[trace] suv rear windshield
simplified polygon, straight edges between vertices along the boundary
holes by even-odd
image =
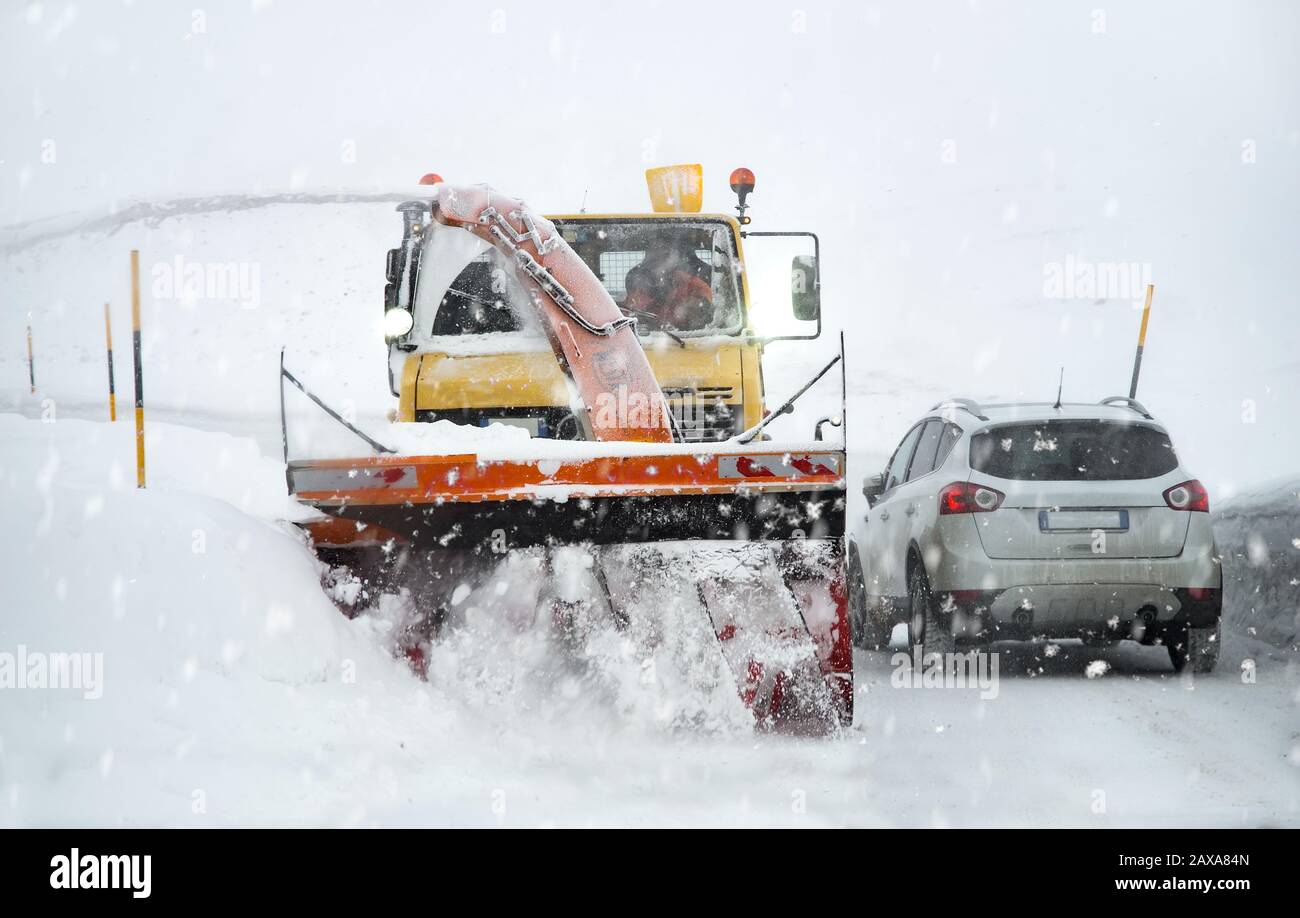
[[[1067,481],[1101,481],[1147,479],[1162,476],[1177,467],[1177,459],[1168,435],[1162,430],[1144,425],[1096,420],[1049,420],[1002,426],[979,432],[971,438],[970,461],[972,469],[995,477],[1012,480]]]

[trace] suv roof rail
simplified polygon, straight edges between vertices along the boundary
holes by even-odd
[[[975,400],[964,398],[950,398],[939,402],[929,410],[935,411],[945,408],[953,408],[965,410],[967,411],[982,421],[987,421],[988,417],[984,414],[981,406]]]
[[[1132,398],[1124,396],[1113,396],[1102,399],[1099,404],[1104,406],[1113,405],[1121,405],[1130,409],[1138,413],[1147,419],[1154,420],[1149,411],[1139,402]]]

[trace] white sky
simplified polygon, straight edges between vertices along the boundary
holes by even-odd
[[[107,2],[0,5],[0,225],[126,200],[220,191],[392,188],[434,169],[452,181],[489,182],[548,211],[645,209],[644,167],[690,160],[706,165],[706,210],[731,209],[724,176],[736,164],[756,171],[755,229],[815,229],[822,237],[827,318],[847,329],[859,374],[883,374],[864,388],[880,396],[862,411],[881,442],[894,441],[937,394],[1050,398],[1063,363],[1067,397],[1093,398],[1125,391],[1137,318],[1127,303],[1044,298],[1043,267],[1067,258],[1149,264],[1158,290],[1141,395],[1172,425],[1187,459],[1228,485],[1297,471],[1300,363],[1294,352],[1300,294],[1300,5],[1292,2],[814,3],[467,3]]]

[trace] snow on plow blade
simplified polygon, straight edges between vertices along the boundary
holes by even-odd
[[[427,567],[448,551],[490,560],[512,550],[565,545],[591,545],[605,600],[622,626],[655,616],[668,595],[707,616],[720,653],[742,699],[762,726],[820,731],[852,721],[853,683],[842,546],[845,521],[844,453],[821,442],[808,449],[773,448],[765,444],[718,444],[705,452],[685,446],[660,446],[649,452],[566,459],[493,459],[471,454],[450,456],[383,456],[344,460],[292,461],[288,467],[290,489],[299,500],[331,516],[330,522],[306,525],[319,545],[376,544],[381,534]],[[657,542],[694,542],[700,547],[683,552],[666,546],[660,562],[670,576],[650,581],[632,574],[626,560],[635,552],[641,570]],[[625,445],[602,444],[603,450],[615,452]]]

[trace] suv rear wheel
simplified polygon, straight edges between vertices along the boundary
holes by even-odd
[[[955,639],[952,632],[951,623],[942,616],[932,592],[923,566],[918,562],[913,568],[908,578],[909,648],[920,647],[920,660],[932,654],[946,655],[955,652]]]

